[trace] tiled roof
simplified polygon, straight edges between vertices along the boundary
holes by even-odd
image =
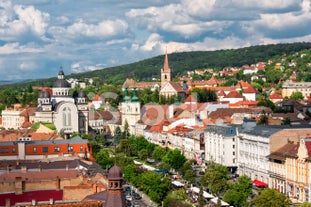
[[[187,102],[191,102],[189,103],[195,102],[196,104],[197,100],[192,94],[190,95],[186,98],[184,102],[186,103]]]
[[[259,101],[244,100],[243,101],[239,101],[235,103],[230,103],[229,106],[231,108],[252,108],[256,106],[257,106],[258,102]]]
[[[79,176],[79,172],[76,170],[51,170],[47,171],[28,171],[27,173],[21,172],[16,172],[4,173],[0,174],[0,182],[15,181],[16,177],[21,177],[23,181],[28,180],[26,181],[31,181],[50,180],[54,180],[58,177],[62,179],[63,178],[75,178]]]
[[[268,97],[271,99],[283,99],[282,95],[280,94],[273,94]]]
[[[32,140],[50,140],[55,139],[59,137],[56,133],[47,133],[41,132],[37,133],[35,130],[29,129],[24,129],[20,130],[1,130],[0,133],[0,142],[16,141],[19,138],[28,136],[32,138]]]
[[[32,200],[35,200],[36,202],[43,201],[48,201],[52,198],[55,201],[63,200],[63,190],[59,189],[61,190],[44,190],[28,191],[21,193],[23,194],[8,193],[4,194],[0,194],[0,206],[6,206],[6,199],[10,198],[10,205],[13,206],[17,203],[20,202],[32,202]]]
[[[286,157],[297,157],[298,150],[299,146],[299,144],[291,142],[289,143],[288,143],[278,149],[270,154],[269,157],[276,159],[276,158],[281,160],[285,160]]]
[[[243,93],[256,93],[256,91],[254,87],[250,86],[246,88],[243,90]]]
[[[184,92],[184,90],[179,82],[174,82],[170,81],[169,84],[173,87],[176,92]]]
[[[238,92],[234,90],[232,91],[231,91],[225,96],[223,97],[226,98],[244,98],[244,96],[243,96]]]
[[[226,95],[224,91],[225,90],[222,90],[218,91],[217,95],[220,96],[225,96]]]

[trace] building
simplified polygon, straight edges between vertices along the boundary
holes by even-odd
[[[286,80],[282,85],[282,97],[288,97],[288,98],[293,94],[291,93],[297,92],[301,92],[305,99],[309,99],[310,98],[311,90],[311,82],[295,82],[291,80]]]
[[[205,161],[213,161],[217,163],[222,165],[227,166],[231,173],[236,173],[237,169],[237,142],[236,138],[237,132],[237,127],[233,125],[207,125],[204,135],[205,141]]]
[[[0,142],[0,156],[1,160],[43,160],[57,158],[64,158],[72,156],[79,156],[77,157],[93,160],[92,153],[88,146],[88,141],[77,136],[73,138],[65,140],[32,140],[31,137],[22,137],[15,141],[4,142]]]
[[[26,128],[30,126],[31,124],[30,120],[30,116],[34,116],[33,115],[36,109],[32,107],[23,108],[20,104],[14,104],[14,107],[12,108],[6,108],[6,109],[2,111],[2,127],[4,127],[6,129],[17,129]]]
[[[132,99],[129,95],[128,92],[127,88],[125,91],[125,95],[124,100],[121,104],[121,113],[122,123],[121,123],[123,127],[127,125],[125,124],[128,124],[129,130],[128,128],[130,134],[136,134],[135,130],[136,128],[136,124],[140,119],[141,104],[140,103],[136,94],[136,90],[134,87]]]
[[[0,206],[38,206],[45,205],[53,206],[62,203],[77,203],[89,195],[96,193],[105,191],[108,185],[108,181],[104,171],[95,163],[84,161],[75,157],[74,157],[63,160],[24,160],[0,161]]]
[[[53,123],[56,127],[57,131],[68,135],[74,132],[84,133],[88,133],[88,108],[87,97],[85,93],[81,91],[71,97],[70,92],[71,86],[64,78],[64,73],[61,67],[58,75],[58,79],[54,83],[52,89],[52,94],[48,91],[40,91],[38,99],[38,106],[33,119],[34,122],[46,122]]]

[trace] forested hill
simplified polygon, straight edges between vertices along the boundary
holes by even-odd
[[[311,43],[302,42],[300,43],[279,44],[254,46],[237,49],[235,49],[212,51],[199,51],[175,53],[169,54],[169,63],[173,73],[173,77],[186,71],[207,68],[212,68],[219,70],[226,66],[241,66],[245,64],[251,64],[262,61],[267,61],[270,59],[279,57],[285,54],[288,55],[307,49],[311,49]],[[150,80],[153,78],[160,78],[160,69],[162,68],[164,59],[164,54],[159,56],[133,63],[89,72],[67,75],[66,78],[76,78],[80,79],[87,78],[94,78],[94,77],[102,83],[115,84],[122,84],[126,78],[133,78],[141,81]],[[30,82],[31,85],[44,86],[51,86],[56,77],[52,79],[39,80]]]

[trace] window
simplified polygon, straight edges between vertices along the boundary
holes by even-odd
[[[60,148],[61,147],[58,146],[54,147],[54,152],[60,152]]]
[[[74,151],[73,150],[73,146],[68,146],[68,152]]]
[[[16,148],[12,148],[12,151],[13,153],[16,152]]]
[[[63,125],[66,126],[71,126],[71,111],[69,107],[65,107],[63,110]]]
[[[82,153],[83,149],[83,146],[80,146],[80,150]]]
[[[48,151],[48,147],[43,147],[43,152],[47,153]]]
[[[35,146],[33,149],[34,154],[35,153],[37,152],[37,148]]]

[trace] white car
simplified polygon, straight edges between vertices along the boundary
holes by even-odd
[[[126,200],[131,201],[133,200],[131,195],[126,195]]]

